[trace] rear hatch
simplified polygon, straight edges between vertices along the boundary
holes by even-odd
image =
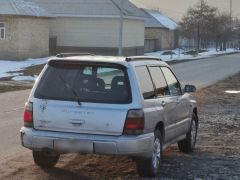
[[[131,90],[126,68],[122,65],[105,63],[81,62],[55,61],[54,63],[50,63],[48,67],[39,82],[34,94],[35,99],[33,105],[34,129],[64,132],[85,133],[90,134],[121,135],[123,130],[125,121],[132,99]]]

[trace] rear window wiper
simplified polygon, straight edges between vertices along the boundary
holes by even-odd
[[[80,99],[80,98],[76,91],[63,79],[61,75],[57,72],[59,79],[62,81],[66,88],[70,90],[75,97],[77,101],[79,106],[81,106],[82,105]]]

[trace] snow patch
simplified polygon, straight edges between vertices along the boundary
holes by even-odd
[[[49,58],[40,58],[36,59],[30,59],[23,61],[10,61],[0,60],[0,78],[14,76],[20,75],[22,73],[16,73],[15,71],[19,71],[24,69],[28,67],[44,64],[46,64],[47,63]],[[14,71],[14,73],[10,73],[13,72]]]
[[[240,92],[240,91],[233,91],[227,90],[229,91],[225,91],[225,93],[232,94],[239,94]]]
[[[17,81],[35,81],[36,80],[38,76],[34,75],[36,76],[16,76],[12,78],[12,80]]]
[[[188,55],[184,54],[185,51],[181,49],[176,49],[171,51],[175,53],[176,54],[170,55],[163,55],[164,52],[167,52],[165,51],[160,51],[149,53],[145,53],[145,55],[150,56],[158,57],[164,61],[173,61],[190,60],[195,59],[208,58],[216,55],[227,54],[231,53],[240,52],[240,50],[230,49],[225,50],[227,51],[219,51],[217,52],[214,48],[210,48],[209,50],[208,48],[206,52],[199,53],[199,55],[198,56]],[[170,51],[172,50],[167,50]]]
[[[49,15],[46,10],[43,9],[33,2],[21,0],[12,0],[12,1],[14,4],[16,8],[19,12],[17,13],[21,14],[23,13],[25,15],[36,16],[40,17],[38,16],[44,16],[48,17]]]

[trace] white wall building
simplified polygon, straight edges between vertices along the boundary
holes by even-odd
[[[39,6],[55,16],[56,16],[56,19],[51,20],[50,27],[50,50],[53,52],[87,52],[106,55],[117,55],[118,53],[120,24],[120,15],[121,9],[120,0],[50,0],[31,0],[38,4]],[[139,55],[144,53],[144,21],[147,15],[127,0],[124,0],[123,17],[123,55]]]

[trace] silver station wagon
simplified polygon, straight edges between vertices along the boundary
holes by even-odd
[[[198,119],[196,101],[192,99],[190,92],[197,91],[193,85],[187,85],[182,89],[180,84],[170,67],[159,59],[154,57],[110,57],[79,54],[60,54],[49,60],[36,82],[25,106],[24,117],[24,125],[21,129],[21,140],[23,146],[32,150],[34,163],[42,168],[51,168],[57,163],[61,154],[68,153],[89,153],[111,155],[121,155],[130,156],[136,163],[136,167],[140,176],[145,177],[156,177],[159,172],[162,156],[162,152],[165,148],[174,143],[178,143],[179,150],[186,153],[193,151],[195,147],[198,127]]]

